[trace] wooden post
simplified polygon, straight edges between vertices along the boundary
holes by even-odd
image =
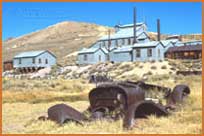
[[[109,62],[110,60],[110,53],[109,55],[110,51],[111,42],[110,35],[110,28],[108,31],[108,58],[107,56],[108,60]]]
[[[136,27],[136,7],[134,7],[133,14],[133,15],[134,29],[133,28],[134,33],[133,44],[137,43],[137,37],[136,30],[137,32]]]

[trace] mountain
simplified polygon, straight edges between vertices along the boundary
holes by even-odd
[[[92,45],[94,43],[102,36],[108,34],[108,30],[111,30],[112,34],[114,31],[114,29],[110,27],[93,24],[90,23],[65,21],[66,22],[61,22],[38,31],[15,38],[12,38],[14,37],[8,39],[3,42],[3,61],[7,60],[11,60],[15,55],[21,52],[33,50],[49,50],[55,54],[57,56],[58,60],[58,64],[65,65],[74,63],[76,59],[77,51],[84,47],[88,47]],[[188,35],[183,35],[182,38],[185,41],[194,40],[192,39],[201,40],[201,34],[190,34]],[[148,33],[151,39],[156,40],[157,33],[153,32]],[[161,34],[161,39],[165,39],[165,38],[170,35]]]
[[[77,22],[61,22],[38,31],[15,38],[10,38],[10,39],[3,42],[3,61],[7,60],[11,60],[14,56],[20,52],[34,50],[49,50],[54,53],[57,57],[58,59],[58,63],[64,65],[66,64],[68,60],[69,54],[79,50],[80,49],[84,47],[87,47],[96,42],[98,38],[99,38],[104,35],[108,34],[109,29],[114,30],[111,28],[107,27],[89,23]]]

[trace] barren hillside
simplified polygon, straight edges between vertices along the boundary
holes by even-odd
[[[87,47],[96,42],[98,38],[108,33],[108,29],[112,29],[107,27],[94,24],[87,23],[73,22],[62,22],[48,27],[42,30],[31,33],[20,37],[14,38],[12,38],[3,42],[3,60],[8,60],[10,59],[18,53],[23,51],[34,50],[43,50],[47,49],[53,52],[58,58],[58,63],[61,64],[65,64],[67,59],[66,58],[67,55],[78,50],[83,47]]]

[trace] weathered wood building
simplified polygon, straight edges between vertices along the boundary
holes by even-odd
[[[50,67],[56,64],[56,56],[52,53],[51,52],[46,50],[41,50],[43,51],[33,51],[23,52],[17,55],[13,58],[13,65],[14,69],[20,72],[28,73],[29,72],[33,72],[43,68]]]
[[[202,57],[202,44],[199,44],[195,45],[188,45],[180,46],[170,47],[165,54],[166,57],[172,59],[201,59]]]
[[[3,64],[3,71],[9,71],[13,69],[13,61],[11,60],[7,60],[9,61],[4,61]]]

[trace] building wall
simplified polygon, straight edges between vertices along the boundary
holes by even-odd
[[[95,51],[97,52],[91,53],[78,54],[78,59],[77,57],[78,61],[78,64],[93,64],[101,62],[103,62],[107,61],[107,56],[100,48],[99,50]],[[84,55],[87,55],[87,60],[84,60]],[[99,56],[101,56],[101,61],[99,61]]]
[[[134,47],[133,52],[133,61],[149,61],[156,60],[154,61],[163,60],[164,58],[164,49],[162,45],[160,43],[158,46],[149,48],[137,48],[140,49],[140,57],[136,57],[136,50]],[[152,56],[150,57],[148,57],[147,51],[148,49],[152,49]],[[160,55],[159,55],[158,51],[159,52],[160,49]]]
[[[36,57],[36,66],[39,67],[48,67],[52,66],[56,64],[56,58],[51,55],[50,53],[46,52],[40,55],[41,56]],[[48,59],[48,64],[45,63],[45,60]],[[41,65],[38,60],[41,59]]]
[[[111,53],[110,54],[110,60],[114,62],[118,62],[131,61],[131,57],[132,58],[131,52],[119,52],[115,53],[113,52]]]
[[[21,58],[21,64],[19,64],[19,57],[18,59],[14,59],[13,61],[14,65],[14,68],[29,67],[49,67],[56,64],[56,58],[52,56],[52,55],[47,52],[44,53],[39,56],[35,57],[35,63],[33,63],[33,57],[31,58]],[[45,64],[45,59],[48,59],[48,64]],[[41,59],[41,63],[39,63],[39,61],[37,60]]]
[[[8,71],[13,69],[13,62],[4,62],[3,65],[3,71]]]

